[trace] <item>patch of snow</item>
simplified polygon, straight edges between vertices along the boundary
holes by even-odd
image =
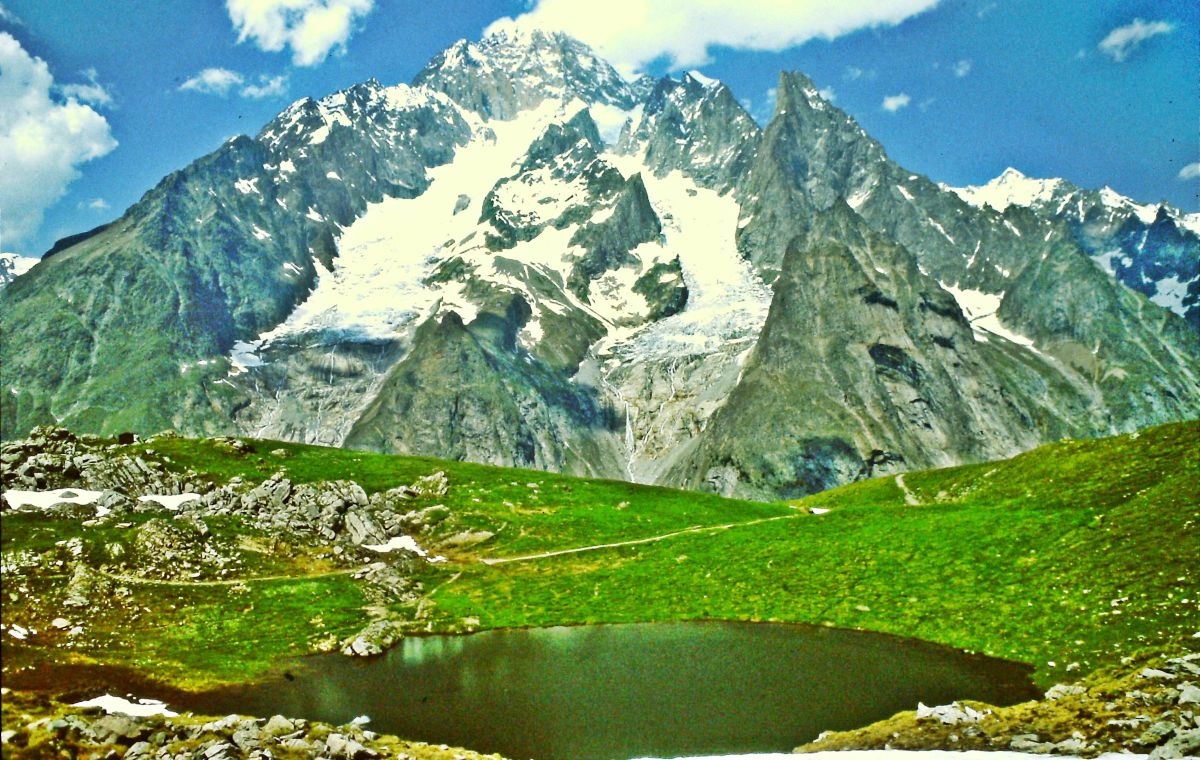
[[[1187,294],[1189,283],[1180,281],[1177,276],[1173,275],[1156,282],[1156,292],[1149,298],[1152,302],[1182,315],[1185,310],[1183,299]]]
[[[929,219],[930,224],[942,234],[947,240],[953,244],[956,242],[946,231],[942,225],[932,219]]]
[[[263,230],[256,225],[253,225],[253,235],[256,239],[261,240],[267,240],[271,238],[271,234],[267,231]]]
[[[542,107],[522,113],[517,119],[476,124],[475,137],[460,149],[452,162],[429,170],[430,186],[416,198],[386,198],[369,206],[361,217],[344,229],[337,241],[339,254],[331,271],[320,271],[316,287],[282,324],[259,337],[264,344],[289,336],[326,331],[368,340],[385,340],[399,337],[432,313],[453,309],[468,323],[475,315],[475,309],[464,293],[461,282],[427,285],[425,281],[440,263],[451,256],[462,256],[485,271],[495,265],[495,257],[482,248],[482,235],[473,247],[461,248],[454,243],[477,231],[477,220],[472,214],[451,214],[460,193],[476,199],[486,197],[498,177],[511,175],[530,144],[552,122],[567,118],[567,112],[558,102],[548,101]],[[567,247],[562,239],[552,254],[559,265]],[[511,188],[511,194],[532,193],[533,188]],[[308,217],[320,222],[321,216],[310,207]]]
[[[341,178],[336,171],[328,171],[325,176],[330,179],[338,181],[341,181]]]
[[[688,76],[697,83],[707,89],[712,89],[720,86],[720,82],[707,76],[696,70],[691,70],[686,73],[687,78]]]
[[[1158,206],[1153,204],[1141,204],[1119,193],[1106,185],[1099,192],[1102,202],[1110,208],[1123,209],[1131,211],[1145,224],[1152,224],[1157,216]]]
[[[138,501],[158,503],[166,509],[172,511],[178,511],[183,504],[199,500],[202,498],[200,494],[191,492],[174,495],[146,495],[138,497]]]
[[[319,213],[311,205],[305,214],[306,218],[310,219],[317,222],[324,222],[325,220],[323,216]]]
[[[302,271],[297,265],[291,262],[284,262],[282,267],[285,271],[295,275],[301,275]]]
[[[597,127],[602,139],[606,145],[615,145],[626,122],[636,122],[640,117],[643,108],[640,104],[630,111],[608,104],[593,104],[588,107],[590,115]]]
[[[242,341],[236,341],[229,355],[229,360],[232,366],[231,375],[241,374],[250,368],[262,366],[264,362],[257,353],[262,344],[260,340],[250,342]]]
[[[1003,299],[1004,293],[995,294],[973,289],[961,289],[943,282],[939,282],[942,288],[952,294],[967,318],[977,339],[987,342],[989,336],[997,336],[1019,345],[1036,350],[1033,340],[1008,329],[1000,322],[997,312]]]
[[[598,355],[609,353],[622,356],[628,362],[684,355],[708,354],[735,341],[753,339],[761,331],[772,295],[750,265],[738,252],[735,239],[740,209],[734,199],[700,187],[679,171],[657,178],[634,157],[605,156],[627,176],[640,170],[653,206],[663,225],[663,242],[642,245],[636,252],[644,258],[654,248],[660,261],[668,261],[678,256],[689,295],[685,309],[676,315],[636,328],[614,328],[595,350]],[[618,315],[605,315],[614,324]]]
[[[392,538],[384,544],[362,545],[366,549],[380,553],[388,553],[398,550],[405,550],[427,559],[432,563],[446,562],[445,558],[441,556],[429,557],[428,552],[419,546],[413,537],[405,535]]]
[[[279,172],[282,174],[294,173],[297,169],[291,159],[286,159],[279,164]]]
[[[3,495],[4,499],[12,509],[21,509],[27,507],[38,509],[46,509],[56,504],[67,503],[86,505],[92,504],[100,498],[103,492],[90,490],[71,488],[63,488],[49,491],[29,491],[10,489],[6,489]]]
[[[156,700],[135,698],[127,699],[106,694],[105,695],[73,704],[76,708],[99,707],[107,713],[114,713],[140,717],[159,715],[167,717],[173,717],[179,714],[169,710],[163,702]]]
[[[260,194],[257,184],[258,177],[248,179],[244,178],[236,180],[234,184],[237,191],[243,194]]]
[[[847,198],[847,204],[857,211],[870,196],[873,191],[875,186],[873,184],[853,194]]]
[[[909,201],[913,201],[913,197],[911,193],[902,185],[897,185],[896,187],[903,197]]]

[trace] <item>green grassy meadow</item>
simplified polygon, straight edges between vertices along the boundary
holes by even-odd
[[[706,619],[804,622],[909,636],[1031,663],[1043,686],[1117,663],[1132,652],[1178,650],[1200,633],[1200,423],[1189,421],[1104,440],[1062,441],[1005,461],[905,474],[902,487],[893,476],[865,481],[789,503],[757,503],[611,481],[590,481],[536,472],[262,441],[243,454],[218,441],[160,438],[130,448],[166,455],[174,467],[195,469],[220,483],[235,475],[254,483],[283,468],[295,482],[352,478],[370,492],[404,484],[440,469],[450,477],[450,493],[429,501],[451,507],[455,530],[488,530],[495,537],[472,547],[447,550],[448,563],[417,565],[425,596],[420,609],[394,604],[388,612],[418,633],[497,627]],[[290,658],[354,633],[379,606],[347,572],[338,572],[332,546],[280,546],[243,552],[241,583],[205,585],[123,584],[129,596],[119,609],[98,613],[83,641],[48,632],[37,645],[5,642],[5,652],[28,662],[52,660],[130,666],[181,686],[245,680],[276,670]],[[101,544],[119,539],[117,527],[86,528],[75,521],[6,514],[2,542],[6,565],[21,551],[40,556],[44,572],[20,574],[5,584],[4,622],[47,626],[62,579],[44,568],[73,536],[84,542],[84,557],[99,556]],[[214,539],[243,547],[270,546],[273,540],[230,519],[212,519]],[[650,538],[700,528],[650,542],[495,564],[480,561]]]

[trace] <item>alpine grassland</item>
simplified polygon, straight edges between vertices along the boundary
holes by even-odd
[[[416,499],[414,506],[447,506],[453,519],[419,540],[443,561],[375,554],[326,542],[282,538],[231,515],[205,517],[215,551],[230,557],[229,571],[218,578],[157,578],[120,569],[115,556],[152,511],[105,522],[8,511],[3,515],[4,623],[40,631],[26,641],[5,637],[6,677],[38,665],[120,666],[184,689],[254,679],[297,664],[298,655],[334,649],[373,620],[389,619],[406,635],[466,632],[485,628],[692,620],[786,621],[888,632],[1030,663],[1040,686],[1118,664],[1127,655],[1180,650],[1200,632],[1200,531],[1200,422],[1185,422],[1105,439],[1059,441],[1011,459],[867,480],[790,502],[752,502],[622,482],[578,479],[541,472],[267,441],[162,437],[112,450],[149,457],[222,485],[235,477],[254,484],[282,471],[295,483],[352,479],[372,494],[441,470],[451,483],[445,495]],[[82,583],[80,566],[89,566],[117,604],[96,609],[74,635],[51,624],[62,612],[69,585]],[[362,571],[386,559],[414,582],[415,593],[403,598],[376,593]]]

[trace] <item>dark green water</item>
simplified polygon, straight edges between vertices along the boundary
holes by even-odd
[[[362,714],[372,718],[367,728],[408,738],[539,760],[604,760],[645,756],[785,751],[812,739],[822,730],[858,727],[924,702],[930,706],[967,698],[1008,705],[1038,696],[1025,666],[886,635],[795,625],[738,623],[677,623],[671,624],[617,625],[493,631],[466,636],[412,638],[382,657],[364,661],[338,655],[311,658],[288,679],[202,695],[186,708],[210,713],[281,714],[343,724]]]

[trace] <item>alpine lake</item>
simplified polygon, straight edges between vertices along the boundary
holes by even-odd
[[[1028,666],[914,640],[867,632],[791,624],[723,622],[683,622],[494,630],[467,635],[411,637],[383,655],[368,659],[331,655],[311,656],[266,682],[201,693],[172,701],[171,707],[209,714],[290,715],[340,725],[369,717],[368,729],[412,739],[537,760],[615,760],[638,757],[788,751],[825,731],[859,727],[902,711],[967,698],[1004,706],[1039,697]]]

